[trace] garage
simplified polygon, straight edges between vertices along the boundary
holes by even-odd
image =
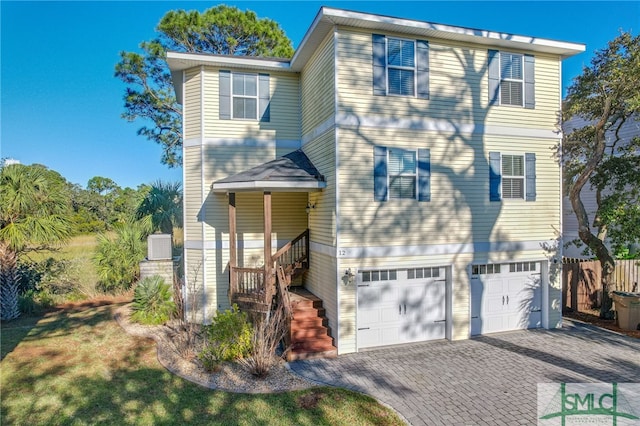
[[[358,272],[357,303],[357,336],[358,348],[364,348],[445,338],[447,323],[446,295],[447,267],[422,267],[420,268],[367,270]]]
[[[541,262],[511,262],[513,263],[473,265],[471,269],[471,335],[476,335],[520,329],[537,328],[542,327]]]

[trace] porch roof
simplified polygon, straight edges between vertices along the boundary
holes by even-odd
[[[302,150],[297,150],[281,157],[239,173],[214,182],[211,187],[213,192],[236,192],[259,191],[284,192],[306,192],[319,191],[326,187],[325,179],[319,172]]]

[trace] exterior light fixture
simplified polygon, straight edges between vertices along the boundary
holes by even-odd
[[[308,202],[305,209],[306,213],[309,214],[311,210],[311,209],[315,209],[316,205],[314,204],[316,203],[312,204],[309,202]]]

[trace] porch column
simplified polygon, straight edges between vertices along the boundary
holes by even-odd
[[[272,244],[271,240],[272,226],[271,199],[271,192],[265,191],[264,194],[263,206],[264,212],[264,252],[265,274],[266,285],[270,283],[273,262],[271,261],[272,253]]]
[[[229,193],[229,208],[228,212],[229,228],[229,263],[230,285],[232,292],[237,288],[237,275],[233,272],[233,268],[237,267],[236,230],[236,202],[235,193]]]

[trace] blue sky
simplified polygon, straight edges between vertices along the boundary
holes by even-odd
[[[213,2],[2,2],[0,6],[1,24],[1,80],[0,157],[16,158],[25,164],[40,163],[59,172],[70,181],[84,186],[92,176],[110,177],[121,186],[133,187],[160,179],[167,181],[181,181],[181,170],[168,168],[160,163],[161,148],[135,133],[142,123],[128,123],[122,119],[124,85],[113,76],[119,51],[136,51],[140,41],[153,39],[155,25],[167,11],[175,9],[204,10],[217,4]],[[296,48],[322,5],[377,14],[574,42],[585,43],[588,51],[563,62],[563,84],[564,90],[589,62],[594,50],[602,48],[622,30],[640,32],[640,2],[578,2],[534,1],[470,2],[455,1],[437,2],[415,1],[265,2],[225,2],[240,8],[253,10],[261,17],[268,17],[280,23]]]

